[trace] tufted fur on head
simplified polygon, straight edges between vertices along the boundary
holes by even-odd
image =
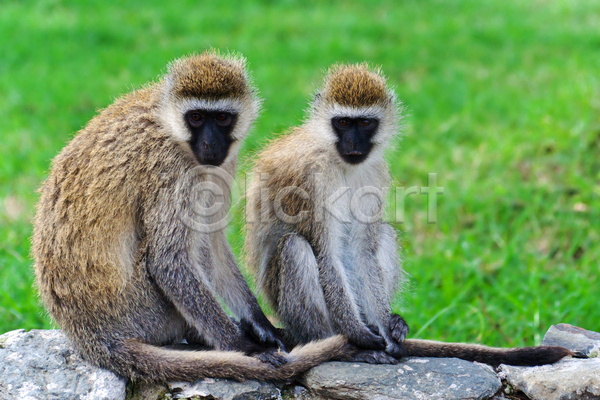
[[[238,141],[243,138],[243,133],[247,132],[258,115],[261,102],[246,70],[246,59],[240,55],[235,54],[221,55],[214,51],[208,51],[201,54],[177,60],[170,65],[161,85],[161,107],[160,116],[164,126],[168,128],[175,138],[181,141],[188,141],[189,137],[183,137],[187,131],[182,117],[189,110],[198,109],[233,112],[238,115],[236,126],[233,132],[233,137]],[[232,156],[237,156],[238,147],[235,143],[232,147]]]
[[[368,65],[364,64],[346,65],[341,64],[333,66],[329,71],[322,92],[323,102],[336,103],[342,106],[356,107],[357,108],[371,106],[376,104],[385,105],[392,100],[390,95],[386,87],[386,81],[380,69],[370,69]]]

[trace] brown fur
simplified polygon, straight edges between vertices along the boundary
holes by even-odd
[[[211,99],[234,97],[238,98],[247,95],[250,90],[245,72],[245,63],[243,59],[227,59],[220,57],[214,52],[207,52],[184,62],[176,62],[171,66],[170,75],[174,80],[173,91],[175,95],[185,97],[201,97]]]
[[[427,340],[407,339],[404,342],[408,356],[431,357],[455,357],[471,361],[475,361],[495,366],[502,364],[528,366],[534,366],[554,363],[567,356],[580,356],[570,350],[559,346],[539,346],[519,348],[498,348],[479,345],[475,344],[455,343],[447,343]]]
[[[379,70],[372,70],[365,64],[360,64],[356,65],[338,65],[330,69],[322,94],[324,101],[339,104],[343,106],[363,107],[385,103],[388,99],[385,80]]]
[[[222,231],[202,233],[185,224],[183,212],[202,202],[209,205],[212,200],[200,197],[192,189],[206,177],[194,171],[212,171],[202,169],[184,137],[187,132],[175,132],[180,117],[172,90],[187,96],[233,99],[240,102],[240,119],[247,122],[235,132],[236,140],[242,138],[250,124],[257,106],[241,59],[206,53],[175,62],[164,80],[122,97],[89,122],[53,161],[50,173],[43,185],[34,224],[33,251],[37,286],[46,308],[84,357],[93,363],[133,379],[153,380],[196,379],[208,376],[241,379],[285,379],[346,350],[343,339],[314,344],[293,352],[283,369],[244,355],[264,351],[265,347],[250,340],[237,323],[233,322],[218,302],[217,295],[240,317],[255,323],[266,320],[238,268]],[[232,350],[229,354],[221,351],[195,352],[170,350],[158,346],[179,343],[184,340],[219,350]],[[238,143],[220,168],[233,177],[236,168]],[[228,185],[220,182],[224,193],[228,193]]]

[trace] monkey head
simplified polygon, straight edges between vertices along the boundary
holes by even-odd
[[[214,52],[206,53],[177,61],[170,65],[162,87],[161,108],[159,112],[160,119],[169,133],[178,140],[188,145],[200,164],[218,166],[222,165],[226,160],[236,158],[241,140],[257,116],[260,108],[260,102],[246,72],[245,59],[237,55],[221,56]]]
[[[315,97],[309,122],[314,122],[316,127],[323,127],[314,131],[318,131],[319,139],[335,145],[338,155],[344,163],[355,165],[362,163],[375,152],[382,152],[390,138],[398,132],[398,122],[400,118],[400,107],[393,92],[386,87],[386,80],[380,70],[370,68],[365,64],[337,65],[330,69],[325,79],[323,87]]]

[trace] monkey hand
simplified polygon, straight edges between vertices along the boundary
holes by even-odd
[[[353,356],[352,361],[357,362],[363,362],[371,364],[390,364],[394,365],[398,363],[398,360],[385,352],[381,351],[367,350],[363,350],[358,352]]]
[[[389,322],[389,327],[391,331],[391,335],[393,339],[397,341],[398,343],[402,343],[405,339],[409,331],[409,327],[405,321],[400,315],[396,314],[391,314]]]
[[[276,367],[278,367],[289,362],[285,356],[286,353],[276,350],[270,350],[268,351],[259,353],[252,355],[265,363],[268,363]]]
[[[399,359],[407,355],[407,352],[405,347],[403,343],[399,343],[394,340],[390,340],[387,344],[385,352],[391,356],[397,359]]]
[[[355,345],[360,348],[364,349],[373,350],[386,350],[386,342],[384,338],[378,334],[374,333],[366,327],[357,332],[352,332],[347,334],[349,342]]]
[[[386,346],[385,353],[397,359],[401,358],[407,355],[407,352],[403,344],[403,340],[406,335],[408,331],[408,327],[400,315],[392,314],[391,320],[388,329],[389,329],[385,336],[386,340]],[[395,326],[394,322],[403,326],[399,327],[404,329],[397,329],[402,331],[403,334],[402,341],[398,341],[394,334],[394,330],[390,327]],[[373,333],[377,335],[381,335],[380,331],[378,327],[374,325],[366,325]]]
[[[286,349],[284,344],[277,330],[268,320],[263,314],[261,318],[257,318],[260,320],[242,318],[240,322],[240,327],[245,334],[253,340],[268,348],[276,348],[285,351]]]

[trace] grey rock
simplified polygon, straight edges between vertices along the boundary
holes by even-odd
[[[165,384],[148,384],[142,383],[132,384],[131,382],[127,389],[127,400],[153,400],[176,399],[190,399],[199,400],[203,399],[220,400],[282,400],[281,391],[274,384],[255,381],[240,382],[229,380],[208,378],[193,383],[181,382],[173,382]]]
[[[280,390],[274,384],[255,381],[238,382],[229,380],[208,378],[193,383],[179,382],[169,383],[168,387],[173,399],[206,399],[229,400],[278,400],[282,399]]]
[[[600,358],[580,359],[567,358],[554,364],[536,367],[521,367],[501,365],[499,376],[515,389],[519,390],[533,400],[541,400],[600,399]]]
[[[169,394],[169,389],[166,384],[156,384],[140,382],[135,383],[133,382],[128,382],[127,387],[127,393],[125,399],[128,400],[164,400],[167,398],[167,394]]]
[[[302,386],[293,386],[282,391],[282,398],[286,400],[328,400],[328,399],[320,396],[310,391],[306,388]]]
[[[545,335],[541,344],[544,345],[565,347],[573,351],[581,352],[590,357],[599,357],[600,353],[600,333],[587,330],[568,324],[560,324],[556,325],[552,325]]]
[[[110,372],[91,365],[84,361],[72,348],[64,334],[57,330],[33,330],[29,332],[22,330],[7,332],[0,336],[0,399],[39,400],[122,400],[125,396],[125,380]]]
[[[489,366],[465,361],[453,358],[408,358],[397,365],[372,365],[360,363],[332,362],[323,364],[309,371],[304,378],[305,385],[314,393],[328,399],[371,399],[376,400],[399,399],[490,399],[501,387],[501,381]]]

